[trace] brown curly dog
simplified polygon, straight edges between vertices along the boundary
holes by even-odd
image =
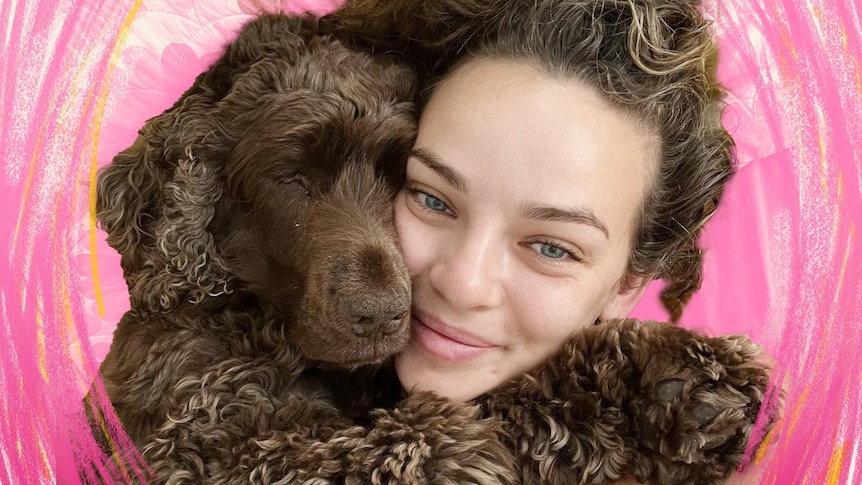
[[[317,34],[315,18],[262,17],[246,26],[222,56],[171,109],[145,123],[136,142],[98,175],[97,218],[108,234],[108,241],[120,254],[132,308],[119,322],[111,349],[99,370],[114,408],[133,442],[144,451],[156,431],[196,406],[182,393],[201,385],[215,390],[232,378],[235,408],[246,395],[260,409],[253,415],[219,413],[222,434],[234,426],[256,425],[325,428],[330,417],[342,428],[343,419],[327,398],[333,390],[303,372],[310,362],[351,368],[380,362],[402,349],[409,337],[410,286],[407,271],[396,245],[390,204],[415,134],[415,78],[410,70],[391,60],[348,49],[333,38]],[[157,472],[159,458],[147,455]],[[202,476],[213,476],[215,471],[200,469]]]
[[[382,362],[403,347],[409,337],[410,283],[393,231],[391,202],[415,134],[416,81],[411,69],[394,57],[364,53],[335,31],[324,35],[316,18],[266,15],[247,24],[217,62],[170,109],[147,122],[136,141],[98,175],[97,218],[120,255],[132,307],[119,323],[111,349],[100,370],[113,409],[150,466],[142,480],[177,483],[590,483],[629,475],[666,484],[712,483],[728,475],[739,462],[766,389],[768,372],[753,362],[759,350],[743,337],[713,339],[657,322],[611,321],[576,335],[547,365],[471,403],[452,403],[421,392],[401,398],[396,379]]]

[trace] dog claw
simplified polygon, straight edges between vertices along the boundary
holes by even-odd
[[[719,446],[723,445],[728,442],[729,436],[716,436],[705,443],[701,448],[704,450],[712,450],[719,447]]]
[[[720,412],[717,408],[704,403],[699,403],[694,407],[692,411],[699,424],[699,426],[703,426],[712,422]]]
[[[656,395],[660,401],[671,402],[678,399],[682,396],[684,385],[684,381],[680,379],[670,379],[660,382],[656,386]]]

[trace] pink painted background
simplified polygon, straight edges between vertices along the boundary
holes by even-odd
[[[143,121],[165,109],[216,56],[221,46],[256,7],[277,8],[281,2],[245,0],[62,1],[0,0],[0,142],[3,168],[0,177],[0,463],[0,484],[78,483],[73,460],[93,453],[93,444],[79,414],[80,402],[109,346],[114,325],[128,305],[116,255],[104,242],[90,215],[95,171],[131,142]],[[862,484],[862,263],[859,227],[862,215],[862,25],[856,0],[714,0],[707,7],[716,24],[722,48],[721,76],[731,93],[724,119],[737,142],[740,170],[704,240],[708,248],[705,285],[689,306],[682,323],[713,334],[747,332],[775,358],[787,392],[784,417],[770,438],[772,452],[756,458],[760,484]],[[652,290],[634,316],[664,319]],[[282,8],[329,10],[334,0],[294,1]],[[97,465],[88,477],[103,473]]]

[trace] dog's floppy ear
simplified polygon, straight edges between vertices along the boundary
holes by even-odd
[[[132,309],[143,312],[167,311],[186,301],[197,304],[208,295],[226,291],[229,276],[207,228],[215,212],[215,205],[222,193],[223,179],[219,154],[205,146],[204,138],[209,130],[205,118],[206,110],[187,99],[182,109],[174,109],[148,121],[133,145],[116,156],[111,164],[102,170],[97,178],[96,218],[107,233],[107,242],[120,253],[123,271],[129,290]],[[194,104],[198,112],[189,109]]]
[[[133,145],[116,156],[110,165],[101,170],[97,180],[96,203],[96,218],[108,235],[107,242],[119,252],[133,310],[144,312],[168,311],[185,302],[196,304],[208,296],[229,291],[230,275],[207,227],[212,220],[224,186],[223,166],[227,148],[209,136],[219,131],[219,120],[212,119],[218,104],[231,90],[236,79],[262,58],[287,49],[296,38],[289,33],[310,33],[314,25],[310,18],[291,18],[281,15],[265,15],[246,23],[235,40],[226,46],[224,54],[206,71],[198,76],[193,86],[168,110],[147,122]]]

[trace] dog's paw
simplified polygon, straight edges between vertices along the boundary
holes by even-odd
[[[764,404],[771,367],[760,359],[761,350],[743,336],[711,338],[665,323],[614,319],[578,332],[547,363],[484,396],[481,401],[490,415],[500,416],[519,456],[522,473],[544,483],[599,483],[629,476],[661,485],[692,483],[716,483],[740,466],[759,413]]]
[[[479,407],[472,404],[450,402],[430,393],[418,392],[412,394],[392,410],[377,410],[375,426],[369,436],[379,448],[382,444],[386,448],[385,461],[379,469],[386,470],[400,483],[410,475],[421,482],[446,484],[469,483],[490,483],[501,484],[516,483],[513,456],[502,440],[502,425],[497,419],[482,418]]]
[[[652,461],[654,469],[671,471],[675,467],[690,465],[688,473],[696,473],[705,480],[725,476],[740,466],[751,439],[759,440],[763,434],[752,435],[758,415],[765,404],[771,368],[762,357],[761,350],[746,337],[739,335],[711,338],[680,328],[657,322],[643,322],[627,335],[633,339],[623,346],[629,346],[637,387],[624,404],[639,448],[644,449],[646,461]],[[770,428],[774,410],[770,409],[764,427]]]

